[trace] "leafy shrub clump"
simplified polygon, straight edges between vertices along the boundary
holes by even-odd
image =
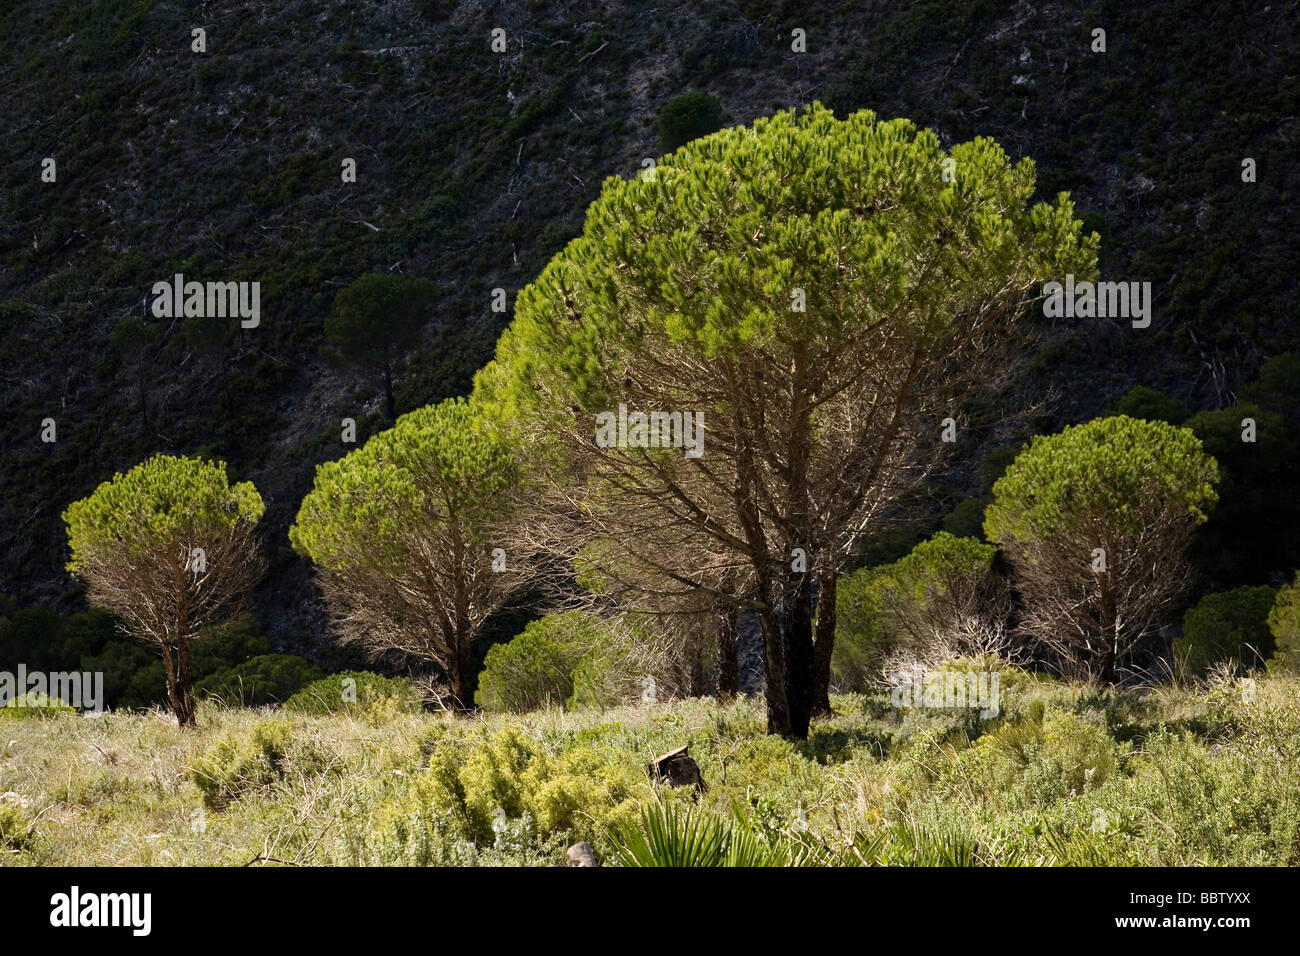
[[[532,622],[517,636],[507,643],[495,645],[488,651],[475,695],[475,704],[488,710],[522,712],[548,706],[563,706],[573,692],[573,671],[584,653],[578,632],[584,632],[594,627],[577,624],[579,611],[563,615],[551,616]],[[574,621],[572,629],[563,626]]]
[[[257,656],[237,666],[220,671],[203,681],[198,688],[199,695],[206,698],[216,698],[228,704],[252,707],[286,702],[305,685],[321,679],[321,671],[302,657],[280,654],[268,654]]]
[[[191,779],[202,793],[205,805],[214,810],[224,809],[230,802],[257,790],[270,789],[293,773],[312,775],[324,772],[331,765],[322,749],[312,741],[294,743],[289,724],[278,719],[254,723],[247,736],[225,735],[203,753],[189,769]]]
[[[1175,659],[1192,674],[1203,675],[1212,665],[1222,661],[1229,661],[1248,669],[1256,668],[1273,654],[1274,639],[1269,630],[1269,618],[1277,593],[1273,588],[1265,586],[1253,587],[1247,586],[1206,596],[1184,614],[1183,635],[1174,642]]]
[[[1268,662],[1270,672],[1287,673],[1300,673],[1300,574],[1293,583],[1279,590],[1273,606],[1268,613],[1267,624],[1275,643],[1274,653]]]
[[[543,751],[532,760],[523,775],[526,811],[535,819],[541,833],[569,833],[580,839],[596,838],[613,825],[634,813],[646,791],[645,777],[632,767],[626,756],[611,748],[590,746],[574,748],[554,757]]]
[[[573,709],[584,706],[610,706],[626,699],[629,686],[636,684],[635,666],[630,653],[631,635],[619,635],[614,625],[593,614],[577,611],[550,615],[529,623],[522,633],[507,643],[495,645],[488,652],[475,696],[475,703],[488,710],[520,713],[548,706],[563,706]]]
[[[338,713],[361,714],[374,707],[389,708],[402,713],[414,713],[422,710],[422,697],[407,678],[389,678],[367,671],[349,671],[332,674],[312,682],[290,697],[284,704],[285,710],[306,714],[319,715]]]
[[[643,767],[636,766],[631,755],[601,746],[578,746],[555,754],[512,725],[466,740],[452,735],[435,742],[426,770],[379,810],[368,840],[379,861],[425,865],[487,849],[509,849],[537,859],[580,839],[604,846],[613,827],[635,815],[641,799],[650,794]]]
[[[0,707],[0,716],[11,719],[32,718],[47,718],[69,713],[76,713],[75,709],[61,700],[34,692],[28,692],[7,702],[4,707]]]
[[[1099,789],[1119,773],[1122,750],[1101,727],[1073,714],[1036,708],[1020,719],[1003,721],[997,729],[978,738],[972,746],[947,763],[939,773],[941,786],[956,793],[974,788],[995,804],[1014,809],[1051,805],[1066,798]]]
[[[690,141],[717,131],[722,127],[722,108],[719,100],[708,93],[697,91],[674,98],[661,107],[656,117],[655,128],[659,136],[660,146],[664,153],[670,153]]]
[[[0,804],[0,851],[21,852],[29,848],[32,842],[31,833],[31,827],[21,809],[14,805]]]

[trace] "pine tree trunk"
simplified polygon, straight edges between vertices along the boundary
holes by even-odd
[[[829,698],[829,686],[836,625],[836,605],[837,575],[832,571],[820,577],[817,597],[816,626],[814,654],[813,717],[829,717],[832,713]]]
[[[785,684],[789,719],[788,737],[801,740],[807,739],[813,708],[813,680],[814,668],[811,576],[805,572],[792,572],[788,579],[788,592],[785,634],[786,664]]]
[[[474,678],[470,661],[470,640],[458,635],[453,650],[452,659],[447,663],[448,678],[453,699],[452,704],[454,710],[467,711],[474,709]]]
[[[162,653],[167,686],[169,704],[181,727],[195,725],[195,706],[192,694],[192,670],[188,639],[179,639],[174,646],[175,654],[173,658],[173,645],[163,645]]]
[[[765,602],[759,613],[760,625],[764,640],[765,662],[765,695],[767,711],[767,734],[787,736],[792,732],[786,690],[785,642],[779,617],[770,602]]]
[[[726,701],[735,697],[739,690],[738,653],[738,609],[730,606],[717,616],[717,645],[718,667],[717,696],[720,701]]]
[[[693,643],[691,650],[690,673],[690,696],[695,697],[707,696],[706,678],[703,641],[697,638]]]

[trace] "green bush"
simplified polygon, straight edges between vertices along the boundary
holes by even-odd
[[[290,724],[278,719],[256,722],[246,736],[226,734],[199,756],[189,770],[190,777],[202,794],[205,805],[214,810],[223,809],[232,801],[256,790],[269,789],[294,772],[312,775],[322,773],[330,765],[322,750],[311,741],[294,744]]]
[[[1117,403],[1116,414],[1142,420],[1163,421],[1175,426],[1181,426],[1190,417],[1191,413],[1182,402],[1162,392],[1139,384],[1125,394]]]
[[[1257,668],[1273,653],[1274,639],[1269,629],[1269,616],[1278,592],[1266,586],[1253,587],[1248,586],[1207,595],[1184,614],[1183,633],[1174,643],[1175,661],[1191,674],[1203,675],[1210,666],[1220,661],[1230,660],[1247,669]]]
[[[861,570],[839,581],[836,604],[836,636],[832,659],[832,673],[838,686],[861,690],[877,679],[880,665],[891,650],[947,629],[958,616],[976,611],[994,583],[990,574],[995,548],[974,538],[959,538],[947,532],[941,532],[915,546],[907,555],[889,564]]]
[[[0,707],[0,717],[11,719],[34,718],[47,718],[67,713],[75,714],[76,710],[62,701],[37,692],[28,692],[7,702],[4,707]]]
[[[697,91],[674,98],[660,108],[655,121],[655,129],[659,136],[661,151],[666,154],[695,139],[717,131],[722,127],[722,108],[719,100],[708,93]]]
[[[306,685],[321,678],[320,670],[301,657],[281,654],[260,655],[234,667],[220,671],[200,683],[197,689],[201,697],[218,699],[230,705],[257,706],[285,702]]]
[[[1295,673],[1300,672],[1300,574],[1298,574],[1292,584],[1282,588],[1277,593],[1273,607],[1268,611],[1267,626],[1275,642],[1274,652],[1268,664],[1270,670]]]
[[[522,775],[525,806],[542,834],[565,833],[580,839],[598,839],[610,828],[633,814],[648,791],[644,771],[632,764],[628,754],[607,747],[579,746],[554,757],[544,751],[535,756]]]
[[[407,790],[386,803],[377,814],[370,840],[384,858],[421,864],[509,841],[533,855],[583,838],[603,846],[611,829],[634,815],[641,799],[650,793],[644,769],[632,754],[597,745],[580,745],[554,754],[514,726],[505,726],[492,733],[481,731],[466,739],[451,733],[435,742],[426,770],[411,781]]]
[[[958,502],[954,508],[943,519],[942,530],[956,537],[978,540],[982,539],[984,514],[988,501],[979,497],[967,497]]]
[[[295,693],[285,702],[284,709],[293,712],[321,715],[343,712],[359,714],[374,706],[390,706],[398,712],[413,713],[422,710],[423,702],[420,694],[406,677],[390,678],[367,671],[348,671],[335,673],[314,681]]]
[[[979,737],[968,749],[948,752],[947,758],[935,761],[938,784],[943,791],[966,795],[977,792],[993,805],[1013,810],[1052,806],[1068,797],[1098,790],[1118,774],[1123,748],[1110,738],[1105,729],[1076,715],[1046,708],[1040,702],[1019,717],[1002,721],[995,729]]]
[[[31,826],[22,810],[16,806],[5,804],[0,804],[0,850],[7,851],[21,852],[29,848],[31,844]]]
[[[521,712],[548,706],[597,706],[615,702],[622,692],[618,681],[623,669],[618,666],[622,648],[609,623],[590,613],[572,611],[548,616],[529,623],[522,633],[507,643],[495,645],[487,653],[475,696],[475,703],[487,710]]]
[[[1242,387],[1240,397],[1242,401],[1256,404],[1284,416],[1292,424],[1300,419],[1300,357],[1292,353],[1282,353],[1266,362],[1261,368],[1257,380]]]

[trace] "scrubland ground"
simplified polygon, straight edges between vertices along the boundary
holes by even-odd
[[[395,700],[320,716],[202,705],[196,729],[184,730],[162,712],[0,719],[0,862],[11,865],[562,865],[568,845],[586,839],[605,864],[646,859],[646,846],[665,847],[664,827],[745,835],[749,863],[793,847],[817,851],[776,858],[791,862],[1030,865],[1300,865],[1300,679],[1275,677],[1210,686],[1101,690],[1007,670],[1003,672],[1000,717],[983,721],[973,711],[899,710],[884,694],[836,696],[834,718],[817,722],[807,743],[765,736],[763,701],[695,699],[608,710],[463,717],[405,711]],[[702,794],[653,785],[646,771],[650,758],[687,743],[709,788]]]

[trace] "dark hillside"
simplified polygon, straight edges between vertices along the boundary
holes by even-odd
[[[864,107],[933,127],[948,144],[983,134],[1036,161],[1043,195],[1066,189],[1103,239],[1102,278],[1153,283],[1156,304],[1151,328],[1061,319],[1029,366],[1035,391],[1060,393],[1048,428],[1093,417],[1138,383],[1165,390],[1195,410],[1227,406],[1268,357],[1300,347],[1296,314],[1300,21],[1297,5],[1177,0],[1146,5],[1100,0],[1091,6],[958,0],[802,3],[343,2],[339,0],[9,3],[0,37],[0,128],[4,133],[0,219],[0,592],[66,611],[81,606],[66,561],[61,510],[105,479],[157,451],[220,456],[265,496],[269,571],[257,614],[279,649],[317,656],[327,641],[307,566],[289,550],[285,533],[320,461],[341,456],[340,419],[356,418],[360,442],[385,423],[376,379],[322,362],[323,321],[337,290],[378,269],[431,279],[439,293],[436,313],[398,378],[398,412],[466,391],[510,315],[490,310],[494,287],[513,296],[578,229],[606,176],[630,176],[659,151],[652,120],[665,101],[699,88],[719,97],[730,125],[818,99],[842,114]],[[212,335],[146,310],[149,288],[181,272],[187,279],[261,282],[261,325]],[[133,349],[109,337],[127,316],[143,318],[150,334]],[[57,182],[41,182],[42,158],[57,159]],[[191,52],[191,28],[206,30],[207,53]],[[357,160],[357,183],[340,181],[343,158]],[[491,51],[491,30],[505,29],[508,52]],[[1093,28],[1105,29],[1107,53],[1091,52]],[[57,442],[41,442],[43,419],[56,420]],[[807,53],[791,51],[793,30],[806,30]],[[1256,161],[1257,182],[1242,182],[1243,159]]]

